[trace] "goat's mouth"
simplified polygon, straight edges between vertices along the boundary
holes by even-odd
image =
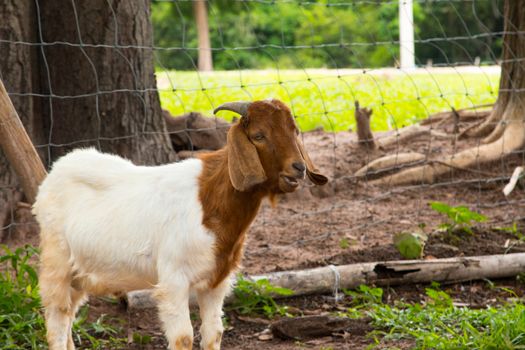
[[[280,177],[281,181],[281,189],[285,192],[291,192],[295,190],[299,185],[299,179],[295,177],[285,175],[281,175]]]

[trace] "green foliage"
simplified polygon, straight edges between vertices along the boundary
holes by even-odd
[[[462,350],[477,349],[525,349],[525,305],[521,303],[511,303],[496,307],[488,307],[484,309],[472,309],[454,306],[452,298],[444,291],[439,289],[439,284],[433,283],[431,287],[426,288],[427,303],[421,304],[414,304],[399,302],[394,305],[389,305],[382,302],[383,290],[379,288],[372,288],[365,286],[361,286],[355,291],[345,291],[346,294],[352,296],[352,306],[347,312],[342,314],[353,318],[360,318],[366,315],[370,317],[376,329],[369,336],[373,337],[378,344],[384,344],[381,339],[389,340],[410,339],[414,340],[416,344],[415,349],[458,349]]]
[[[458,229],[472,234],[472,230],[471,228],[474,222],[481,222],[486,221],[487,218],[483,215],[479,213],[472,211],[466,206],[450,206],[444,203],[440,202],[431,202],[430,205],[432,209],[438,212],[447,216],[450,221],[439,226],[443,229],[450,233]]]
[[[26,348],[37,349],[41,348],[45,336],[44,329],[44,321],[40,311],[40,297],[38,293],[38,278],[36,272],[29,262],[30,258],[37,253],[36,249],[28,246],[11,251],[7,246],[2,246],[3,253],[0,257],[0,341],[3,349],[21,349]]]
[[[348,249],[350,246],[350,242],[348,238],[346,237],[342,237],[339,243],[340,248],[343,249]]]
[[[416,74],[409,76],[395,73],[382,75],[354,72],[343,73],[335,70],[312,71],[292,70],[286,71],[268,70],[231,72],[184,72],[178,71],[156,72],[162,107],[169,110],[173,115],[180,115],[191,111],[200,112],[208,116],[212,116],[213,109],[222,103],[238,100],[257,100],[271,98],[278,98],[291,106],[294,115],[302,131],[308,131],[320,127],[330,132],[345,131],[352,127],[355,131],[354,108],[354,101],[358,99],[362,106],[374,108],[370,126],[374,131],[394,129],[409,125],[434,113],[450,109],[451,106],[458,109],[486,103],[492,103],[496,100],[499,75],[434,73],[430,75],[424,74]],[[220,117],[229,120],[233,117],[233,113],[221,112]]]
[[[493,228],[496,230],[506,232],[511,234],[516,237],[516,239],[520,240],[521,241],[525,241],[525,236],[518,227],[516,222],[514,222],[512,226],[508,227],[499,227]]]
[[[0,343],[3,349],[45,349],[45,327],[38,285],[38,277],[30,259],[38,254],[38,250],[28,245],[13,251],[6,246],[1,246],[3,252],[0,256]],[[79,313],[78,317],[74,324],[73,336],[77,343],[82,343],[85,348],[95,349],[122,348],[125,344],[125,339],[116,338],[117,329],[105,323],[105,316],[103,315],[93,323],[87,323],[87,315],[88,309],[85,305]]]
[[[409,259],[417,259],[422,257],[427,237],[423,232],[402,232],[394,235],[394,244],[396,248],[404,258]]]
[[[126,339],[117,337],[120,329],[107,323],[107,316],[102,313],[95,322],[87,322],[89,311],[88,306],[83,306],[79,311],[76,319],[73,325],[73,338],[76,343],[86,345],[91,349],[124,348],[126,347]],[[133,339],[135,343],[135,337]]]
[[[351,300],[352,305],[357,306],[366,306],[374,304],[382,303],[383,292],[383,288],[374,287],[370,287],[366,285],[360,285],[355,291],[351,290],[343,290],[345,294],[352,297],[352,302]]]
[[[387,339],[413,339],[417,342],[415,349],[517,349],[525,348],[525,305],[518,303],[512,303],[497,307],[489,307],[485,309],[473,309],[453,306],[450,296],[445,292],[429,288],[426,293],[430,301],[426,305],[416,304],[401,304],[394,306],[384,305],[376,305],[368,313],[376,327],[387,329],[386,331],[377,331],[375,335],[382,335]]]
[[[233,290],[235,297],[235,301],[229,308],[243,314],[261,314],[269,318],[273,318],[277,314],[282,316],[287,315],[287,307],[277,304],[272,296],[278,295],[283,296],[288,296],[293,295],[293,291],[289,289],[274,286],[266,279],[262,279],[255,281],[246,280],[242,275],[238,275],[237,282]]]
[[[364,311],[368,310],[371,307],[378,304],[382,304],[383,291],[381,288],[371,287],[365,285],[361,285],[355,290],[343,290],[344,293],[352,298],[350,303],[351,305],[343,315],[352,318],[360,318],[364,316]]]
[[[398,4],[394,1],[350,1],[342,6],[335,6],[330,0],[320,0],[297,3],[293,1],[242,1],[208,0],[208,21],[214,66],[218,70],[265,68],[353,68],[393,66],[399,58]],[[417,63],[424,66],[429,58],[435,63],[448,64],[452,62],[473,63],[476,55],[484,62],[494,62],[501,54],[501,36],[485,36],[473,38],[466,42],[455,38],[478,33],[498,32],[503,26],[501,12],[502,2],[483,1],[469,2],[428,1],[414,4],[414,14]],[[156,51],[157,66],[172,69],[194,69],[197,61],[197,33],[191,1],[154,1],[152,5],[152,19],[154,30],[155,46],[162,48]]]

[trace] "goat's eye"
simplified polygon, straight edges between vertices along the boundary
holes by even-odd
[[[254,135],[253,138],[254,140],[259,141],[263,140],[265,138],[264,134],[260,133],[258,133]]]

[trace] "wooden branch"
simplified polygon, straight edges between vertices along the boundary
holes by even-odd
[[[458,282],[482,279],[491,279],[509,277],[525,272],[525,253],[517,253],[515,254],[451,258],[430,260],[410,260],[364,263],[339,266],[330,266],[304,270],[276,272],[249,277],[253,280],[268,279],[272,285],[292,289],[294,296],[321,293],[333,293],[337,280],[339,283],[338,288],[355,288],[362,284],[374,284],[379,286],[437,282]],[[137,308],[154,307],[155,303],[149,291],[137,291],[128,294],[128,307]],[[225,303],[229,303],[234,299],[231,294]],[[283,298],[276,294],[275,298]]]
[[[16,172],[19,181],[26,196],[28,201],[34,202],[40,184],[46,176],[46,171],[43,164],[36,151],[13,105],[1,80],[0,81],[0,146],[10,164]]]
[[[358,139],[358,144],[367,148],[367,149],[371,149],[375,148],[374,136],[373,136],[370,125],[370,120],[373,110],[366,108],[360,108],[359,102],[357,100],[355,103],[355,115],[356,124]]]

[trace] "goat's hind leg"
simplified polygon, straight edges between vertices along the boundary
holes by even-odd
[[[67,350],[74,350],[75,348],[72,333],[72,329],[75,318],[75,316],[78,310],[84,303],[87,299],[86,293],[85,293],[81,291],[73,290],[71,295],[72,303],[72,315],[74,316],[69,319],[70,323],[69,324],[68,339]]]
[[[204,350],[219,350],[220,348],[223,331],[222,316],[222,310],[224,298],[230,289],[230,282],[228,278],[221,282],[216,288],[197,290],[197,297],[200,310],[200,315],[202,322],[200,330],[201,338],[200,348]]]
[[[73,296],[74,290],[71,286],[71,267],[69,263],[69,251],[66,245],[55,236],[41,234],[42,241],[41,264],[39,280],[40,292],[42,299],[42,303],[45,309],[46,334],[49,347],[50,350],[70,350],[72,345],[71,332],[71,326],[76,308],[73,302]]]

